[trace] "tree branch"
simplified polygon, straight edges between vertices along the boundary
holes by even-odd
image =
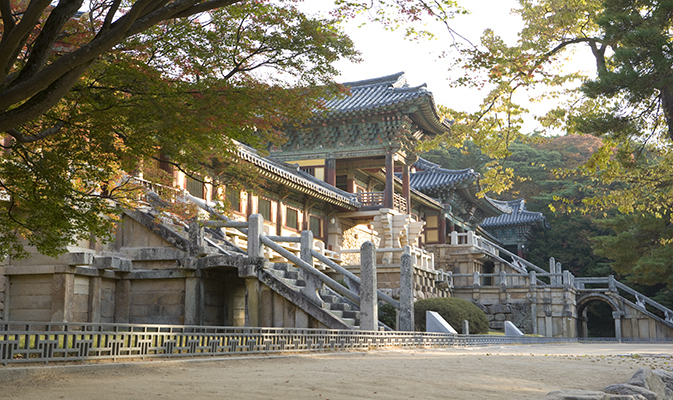
[[[45,67],[48,59],[52,54],[54,44],[59,37],[64,25],[72,18],[83,3],[83,0],[71,0],[69,1],[60,1],[54,10],[52,10],[40,33],[34,42],[27,63],[22,69],[17,79],[11,85],[17,84],[27,79]]]
[[[16,129],[11,129],[6,132],[16,139],[20,143],[29,143],[37,141],[53,135],[59,132],[62,127],[65,126],[65,122],[60,121],[54,126],[43,131],[36,135],[32,135],[28,136],[24,135]]]
[[[36,0],[30,2],[20,22],[10,32],[3,36],[0,42],[0,80],[3,81],[11,69],[15,60],[32,31],[33,31],[44,11],[50,5],[50,0]]]
[[[10,33],[15,26],[14,18],[13,18],[10,0],[0,0],[0,14],[2,15],[3,27],[3,38],[10,34]]]

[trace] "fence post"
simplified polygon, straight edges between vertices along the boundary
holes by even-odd
[[[400,277],[400,299],[399,326],[396,328],[400,331],[414,331],[414,314],[413,309],[414,297],[413,293],[414,285],[414,266],[412,262],[412,256],[406,253],[401,256]]]
[[[458,239],[458,234],[456,231],[452,231],[450,237],[451,243],[449,244],[453,245],[457,245],[459,244]]]
[[[473,274],[473,286],[477,287],[481,286],[480,278],[480,274],[478,271],[474,271]]]
[[[306,285],[300,289],[300,292],[306,296],[322,308],[324,307],[324,303],[319,294],[319,290],[321,289],[323,284],[322,280],[312,274],[301,271]],[[312,267],[314,266],[313,256],[311,251],[313,246],[313,232],[309,230],[301,231],[300,248],[300,258]]]
[[[562,272],[562,265],[560,262],[556,262],[556,274],[561,274]],[[556,281],[556,285],[559,285],[559,287],[562,283],[562,276],[557,276],[555,277]]]
[[[507,279],[506,272],[504,271],[500,271],[500,285],[503,286],[507,286]]]
[[[531,287],[537,285],[536,271],[530,271],[529,274],[529,284]]]
[[[378,330],[378,316],[377,293],[376,256],[376,250],[375,246],[372,242],[368,241],[361,245],[361,270],[360,299],[360,329],[371,331]]]

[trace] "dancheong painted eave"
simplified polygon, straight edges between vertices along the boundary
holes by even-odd
[[[413,87],[409,86],[404,71],[390,75],[372,79],[343,83],[348,88],[350,93],[325,102],[325,110],[317,111],[313,121],[336,119],[396,111],[408,115],[415,124],[427,134],[432,135],[439,135],[449,132],[451,127],[451,122],[439,116],[432,93],[428,91],[425,84]]]
[[[282,162],[276,161],[270,158],[260,156],[257,151],[238,142],[238,153],[241,158],[257,166],[267,178],[277,181],[287,186],[309,194],[333,204],[349,209],[357,209],[360,205],[355,195],[332,186],[302,171],[298,167]]]
[[[492,201],[511,208],[513,212],[495,217],[486,218],[480,226],[486,229],[491,228],[522,225],[530,225],[540,229],[549,229],[551,228],[544,215],[540,212],[534,212],[526,210],[524,199],[515,199],[517,200],[505,201],[492,200]]]

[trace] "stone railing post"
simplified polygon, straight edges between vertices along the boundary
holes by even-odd
[[[531,287],[537,285],[536,271],[530,271],[529,274],[529,284]]]
[[[252,214],[249,218],[247,241],[247,250],[248,256],[252,261],[264,258],[263,246],[260,239],[263,232],[264,219],[261,214]]]
[[[555,284],[555,277],[552,275],[555,273],[556,267],[556,262],[554,258],[552,257],[550,257],[549,262],[549,273],[551,274],[549,280],[550,286],[554,286]]]
[[[469,246],[471,246],[475,245],[475,236],[473,231],[468,231],[467,234],[467,243],[465,243]]]
[[[567,287],[572,286],[571,278],[571,274],[570,271],[566,270],[564,271],[563,272],[563,285]]]
[[[556,274],[561,274],[562,272],[562,265],[560,262],[556,262]],[[556,281],[556,285],[560,286],[562,283],[562,276],[557,276],[555,277]]]
[[[400,297],[399,324],[397,328],[400,331],[414,331],[414,310],[413,312],[414,295],[413,291],[414,287],[414,266],[412,262],[412,256],[406,253],[401,256],[400,277]]]
[[[608,280],[608,285],[609,291],[615,293],[617,292],[616,283],[614,276],[615,275],[609,275]]]
[[[481,286],[480,278],[480,274],[478,271],[474,271],[473,274],[473,286],[477,287]]]
[[[361,270],[360,299],[360,329],[371,331],[378,330],[378,316],[377,293],[376,255],[376,250],[375,246],[372,242],[368,241],[361,245]]]
[[[458,234],[456,231],[452,231],[450,235],[450,244],[453,245],[457,245],[459,244],[458,239]]]
[[[188,234],[189,240],[189,256],[196,257],[204,253],[204,231],[203,227],[200,222],[196,220],[192,220],[189,224],[189,230]]]
[[[506,272],[504,271],[500,271],[500,285],[503,286],[507,286],[507,279]]]
[[[300,289],[300,292],[306,296],[322,308],[324,307],[324,303],[319,294],[319,291],[322,287],[323,283],[321,279],[314,275],[301,271],[306,285]],[[309,230],[301,231],[300,248],[300,258],[312,267],[314,266],[312,251],[313,245],[313,232]]]

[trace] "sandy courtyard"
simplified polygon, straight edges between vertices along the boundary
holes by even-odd
[[[639,367],[661,368],[673,371],[673,345],[585,344],[450,349],[406,350],[336,353],[265,358],[259,357],[230,358],[204,361],[152,361],[137,363],[52,367],[0,367],[0,399],[190,399],[400,399],[540,399],[550,391],[564,389],[599,390],[610,384],[626,382]]]

